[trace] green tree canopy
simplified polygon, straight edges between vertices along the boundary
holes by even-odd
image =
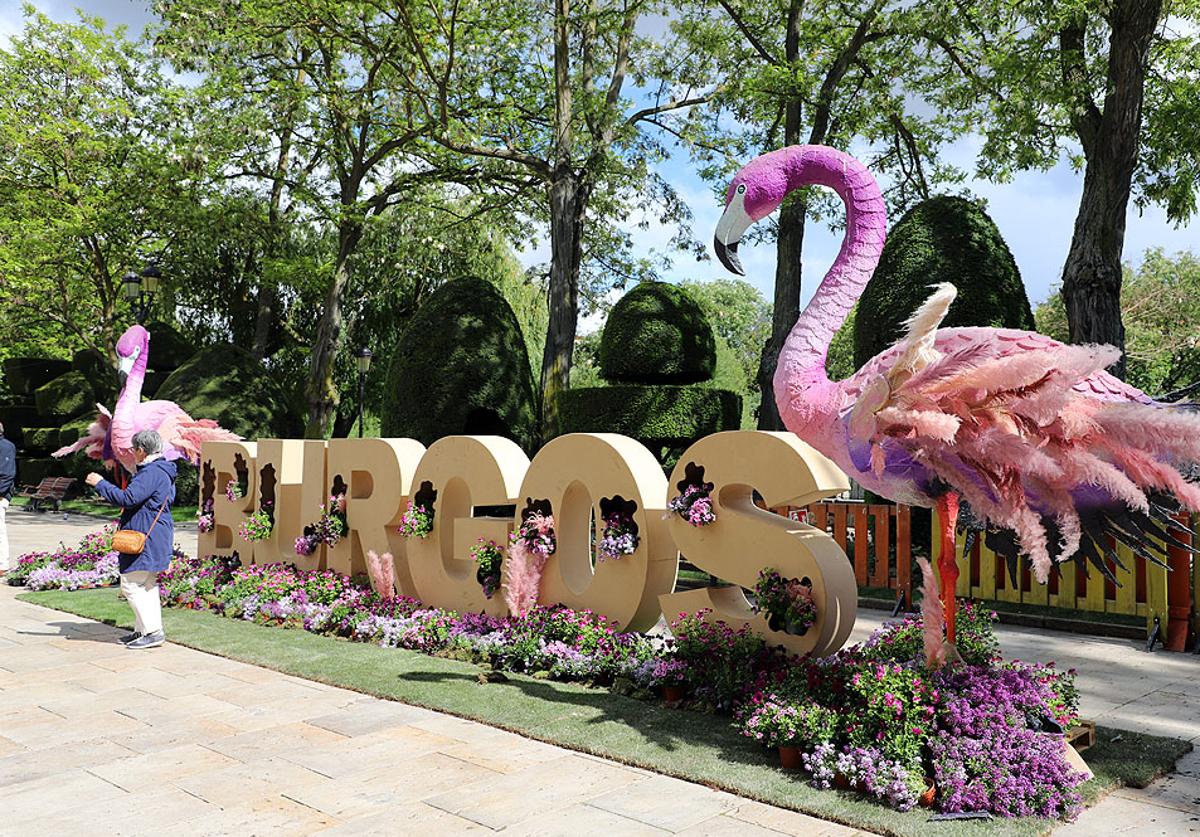
[[[181,89],[166,81],[158,64],[141,45],[129,40],[121,29],[108,31],[100,19],[81,14],[78,22],[58,23],[26,6],[25,28],[0,53],[0,305],[6,312],[4,330],[17,335],[21,348],[69,357],[76,348],[90,347],[109,357],[124,323],[120,277],[168,244],[178,211],[197,200],[205,163],[192,144],[192,124]]]
[[[1150,249],[1144,254],[1141,265],[1135,270],[1126,264],[1121,301],[1127,336],[1127,381],[1153,396],[1166,395],[1200,382],[1200,259],[1192,252],[1182,252],[1169,257],[1161,249]],[[1038,331],[1065,342],[1069,336],[1065,311],[1060,294],[1054,293],[1037,307],[1035,315]],[[1193,392],[1188,400],[1197,400]]]

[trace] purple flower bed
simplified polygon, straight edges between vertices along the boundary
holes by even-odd
[[[850,787],[896,809],[907,810],[936,781],[937,807],[946,812],[985,810],[1000,816],[1069,817],[1078,809],[1080,776],[1071,771],[1064,756],[1062,738],[1038,731],[1047,720],[1066,727],[1075,719],[1077,697],[1071,672],[999,660],[990,612],[965,603],[962,613],[964,664],[935,671],[925,668],[919,640],[920,622],[912,618],[877,631],[868,642],[823,659],[790,657],[744,629],[706,621],[703,614],[682,614],[671,624],[672,638],[625,632],[596,613],[536,605],[521,617],[494,618],[482,613],[461,614],[430,607],[407,597],[379,598],[365,580],[325,571],[299,571],[287,563],[241,567],[234,558],[180,559],[159,582],[164,604],[209,609],[226,616],[459,659],[552,678],[612,686],[616,692],[645,696],[662,686],[684,687],[692,710],[732,714],[745,735],[763,744],[797,746],[810,781],[818,787]]]
[[[97,560],[88,568],[72,568],[63,563],[52,563],[30,572],[25,585],[32,590],[58,589],[73,590],[112,585],[119,581],[118,566],[118,553],[110,552]]]
[[[116,555],[111,548],[112,535],[117,530],[114,522],[84,536],[78,545],[71,547],[61,544],[58,550],[27,553],[18,557],[16,566],[7,575],[5,580],[12,586],[26,585],[35,590],[58,588],[70,590],[112,584],[117,582]]]

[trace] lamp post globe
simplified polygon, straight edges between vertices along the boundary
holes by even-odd
[[[363,438],[363,427],[365,419],[365,378],[371,364],[373,354],[369,348],[364,346],[356,355],[356,365],[358,373],[359,393],[358,410],[359,438]]]

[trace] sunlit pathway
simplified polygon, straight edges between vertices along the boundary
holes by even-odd
[[[190,834],[448,834],[497,830],[515,834],[553,834],[850,835],[854,830],[427,710],[373,698],[172,645],[149,652],[129,652],[116,644],[117,629],[14,600],[17,588],[0,588],[0,835],[161,834],[168,828]],[[1000,626],[998,632],[1005,655],[1078,668],[1083,715],[1108,725],[1200,741],[1200,657],[1143,652],[1138,643]],[[1179,773],[1144,790],[1120,790],[1055,834],[1200,835],[1200,752],[1182,759]],[[12,511],[8,519],[14,554],[76,541],[99,521]],[[870,611],[862,613],[853,639],[861,639],[883,620]],[[177,540],[186,551],[195,551],[195,529],[183,527]]]

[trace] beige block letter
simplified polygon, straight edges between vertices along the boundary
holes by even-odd
[[[555,521],[557,548],[545,567],[540,598],[542,604],[560,603],[576,610],[588,608],[618,623],[622,630],[649,630],[660,616],[659,596],[673,590],[678,564],[677,553],[663,519],[667,487],[660,465],[651,453],[636,440],[617,434],[577,434],[556,437],[537,453],[521,488],[522,501],[549,500]],[[635,553],[616,560],[593,561],[594,548],[604,532],[599,500],[617,496],[637,502],[634,518],[639,534],[639,545]],[[590,530],[595,521],[595,543]]]
[[[463,612],[485,612],[494,616],[504,616],[508,610],[499,591],[487,600],[476,578],[476,565],[468,553],[478,537],[485,537],[505,546],[513,521],[510,517],[473,517],[473,508],[479,506],[516,505],[522,478],[529,466],[529,459],[513,441],[497,436],[449,436],[436,441],[425,453],[412,480],[412,495],[430,489],[436,492],[433,530],[427,538],[410,538],[407,544],[408,563],[417,598],[428,605]]]
[[[333,486],[340,479],[346,486],[346,513],[349,532],[334,546],[326,549],[326,568],[350,575],[366,572],[366,551],[372,550],[379,554],[392,553],[396,568],[396,583],[401,593],[412,596],[414,589],[405,558],[405,539],[395,532],[404,510],[412,479],[425,451],[425,447],[415,440],[398,438],[385,439],[375,438],[354,439],[341,438],[328,441],[327,470],[329,490],[321,502],[327,502]]]
[[[243,441],[216,441],[203,443],[200,460],[211,468],[216,478],[213,500],[214,528],[209,533],[200,533],[198,539],[198,556],[213,555],[229,556],[236,551],[246,564],[251,562],[252,547],[237,536],[237,530],[253,511],[257,497],[256,443]],[[239,465],[247,474],[248,480],[245,496],[232,503],[225,494],[227,483],[239,481]]]
[[[757,489],[770,507],[786,504],[805,505],[849,489],[848,479],[832,462],[790,433],[755,431],[732,431],[714,434],[696,442],[680,458],[669,483],[674,496],[689,464],[704,467],[704,480],[715,484],[711,499],[718,520],[706,527],[694,527],[675,514],[669,519],[670,532],[683,555],[696,566],[739,587],[713,587],[661,596],[662,606],[670,622],[680,613],[712,608],[709,618],[737,627],[746,623],[771,645],[785,645],[792,653],[825,656],[842,647],[855,621],[857,594],[852,565],[833,539],[824,532],[755,507],[751,494]],[[741,588],[754,588],[760,569],[773,568],[786,578],[809,578],[818,612],[816,623],[802,636],[769,630],[765,618],[753,611]]]
[[[287,439],[264,439],[257,443],[258,496],[257,507],[262,509],[264,500],[273,498],[275,506],[273,531],[269,538],[254,545],[254,563],[288,562],[303,570],[314,570],[320,567],[324,552],[323,544],[310,556],[296,555],[295,542],[303,533],[303,528],[315,521],[326,499],[325,488],[326,443],[321,440]]]

